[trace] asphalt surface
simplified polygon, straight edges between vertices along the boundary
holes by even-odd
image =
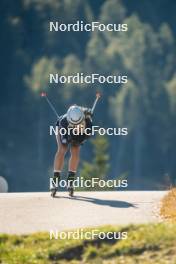
[[[41,231],[45,231],[56,230],[60,231],[79,228],[113,224],[118,225],[141,223],[159,222],[161,220],[159,216],[159,211],[160,201],[167,192],[161,191],[117,191],[115,192],[76,192],[74,198],[69,198],[68,193],[59,193],[56,198],[52,198],[49,193],[12,193],[0,194],[0,233],[20,234],[31,233]]]

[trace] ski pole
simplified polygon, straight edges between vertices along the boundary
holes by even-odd
[[[97,103],[99,99],[101,96],[101,95],[98,91],[96,94],[96,98],[93,105],[91,109],[91,113],[92,115],[94,111]]]
[[[44,92],[43,91],[40,95],[40,96],[45,98],[48,104],[57,117],[58,119],[59,117],[59,116],[55,108],[47,96],[48,95]]]

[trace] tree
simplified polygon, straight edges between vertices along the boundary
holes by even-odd
[[[129,31],[125,34],[119,34],[118,38],[113,39],[108,48],[111,52],[112,61],[111,65],[115,64],[113,58],[120,57],[124,68],[128,75],[128,83],[122,87],[110,101],[113,115],[117,125],[128,127],[129,131],[128,140],[124,142],[123,149],[124,157],[116,162],[130,164],[130,169],[134,185],[138,185],[143,182],[146,176],[149,182],[153,180],[153,175],[161,180],[161,178],[168,169],[168,140],[174,141],[168,138],[170,117],[169,100],[166,85],[174,73],[174,64],[173,59],[175,55],[174,41],[172,33],[167,25],[162,25],[157,33],[147,24],[142,23],[135,15],[126,20],[129,26]],[[172,82],[168,87],[170,94],[172,89]]]
[[[90,162],[84,161],[80,172],[80,178],[81,176],[84,180],[89,180],[92,178],[97,178],[101,180],[107,180],[108,176],[107,174],[109,170],[109,160],[108,147],[109,145],[108,140],[106,136],[101,136],[99,135],[92,139],[91,142],[93,146],[93,151],[94,157],[92,161]],[[99,188],[97,187],[95,188],[91,188],[91,190],[98,190]]]

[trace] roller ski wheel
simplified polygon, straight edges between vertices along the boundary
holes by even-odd
[[[75,196],[74,195],[74,191],[73,187],[69,187],[68,190],[70,198],[71,197]]]
[[[51,197],[55,198],[54,197],[56,196],[57,190],[58,189],[52,189],[51,192]]]

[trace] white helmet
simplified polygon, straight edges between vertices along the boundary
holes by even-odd
[[[71,106],[68,110],[66,115],[67,119],[68,122],[74,125],[77,125],[81,123],[84,119],[84,113],[81,107],[77,106],[78,105],[75,105]]]

